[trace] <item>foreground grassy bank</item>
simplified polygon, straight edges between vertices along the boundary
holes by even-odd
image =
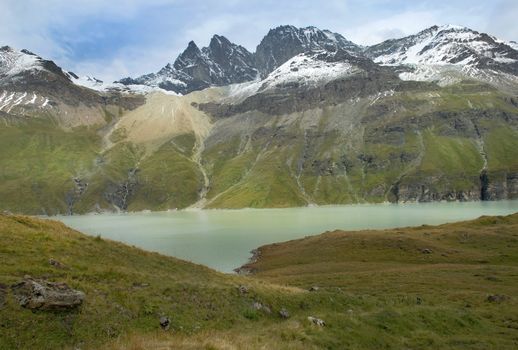
[[[367,344],[373,348],[425,348],[512,349],[518,346],[518,213],[505,217],[482,217],[477,220],[445,225],[375,231],[345,232],[337,231],[303,239],[260,247],[258,254],[260,259],[246,267],[255,272],[255,277],[275,283],[304,287],[318,284],[321,292],[330,298],[344,294],[351,298],[346,305],[337,305],[337,311],[324,314],[349,335],[347,342],[353,349]]]
[[[98,237],[85,236],[57,222],[12,215],[0,215],[0,349],[48,349],[52,348],[107,349],[313,349],[380,349],[418,348],[423,349],[515,349],[518,344],[518,219],[516,214],[508,217],[487,217],[465,223],[381,231],[335,232],[260,248],[260,259],[247,267],[257,272],[251,276],[224,275],[201,266],[151,253]],[[9,286],[22,279],[24,275],[64,283],[85,293],[85,301],[77,310],[57,312],[28,310],[20,307]],[[171,321],[170,330],[164,331],[159,327],[160,316],[168,316]],[[320,327],[307,320],[309,315],[326,321],[326,326]],[[279,316],[280,309],[286,309],[291,316],[286,319]],[[59,261],[60,265],[49,264],[50,258]],[[238,286],[246,286],[248,291],[240,291]],[[307,290],[316,285],[316,292]]]

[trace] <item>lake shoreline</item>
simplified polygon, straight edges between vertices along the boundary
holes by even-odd
[[[193,208],[189,207],[178,209],[156,210],[150,209],[146,209],[138,211],[113,211],[107,210],[97,211],[93,211],[77,214],[32,215],[20,213],[14,213],[17,215],[27,215],[42,218],[70,217],[85,216],[110,215],[141,214],[164,213],[189,212],[198,212],[202,211],[206,212],[215,211],[241,211],[248,210],[252,211],[296,209],[318,208],[337,207],[377,206],[383,205],[392,206],[419,205],[430,205],[440,203],[486,203],[518,201],[518,199],[501,199],[497,200],[476,200],[464,201],[458,200],[450,201],[446,200],[422,202],[416,201],[398,202],[396,203],[388,201],[378,202],[353,203],[343,204],[324,204],[322,205],[314,204],[303,206],[281,207],[261,207],[225,208]]]
[[[518,200],[508,201],[489,202],[457,202],[410,204],[369,204],[278,209],[208,210],[132,213],[113,213],[71,216],[56,216],[49,219],[58,220],[77,230],[93,236],[99,236],[170,256],[204,265],[225,273],[229,273],[248,262],[251,256],[251,251],[263,245],[287,241],[338,229],[343,230],[383,229],[424,225],[433,225],[473,219],[483,215],[506,215],[518,211]]]

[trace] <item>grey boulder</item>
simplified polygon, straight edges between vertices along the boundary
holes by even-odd
[[[27,276],[22,281],[11,286],[14,296],[22,307],[34,310],[71,310],[81,305],[86,297],[83,292],[70,288],[66,283],[53,282],[32,278]]]

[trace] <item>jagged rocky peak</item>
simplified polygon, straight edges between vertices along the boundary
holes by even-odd
[[[182,69],[186,67],[191,66],[195,64],[199,64],[201,60],[203,60],[202,52],[195,43],[194,41],[190,41],[186,49],[180,54],[176,60],[173,65],[175,69]]]
[[[417,34],[398,39],[391,39],[376,45],[369,47],[365,50],[366,55],[370,57],[377,63],[389,65],[416,64],[437,65],[452,64],[480,68],[489,68],[515,74],[518,73],[518,53],[511,43],[507,43],[492,36],[465,27],[452,25],[434,26],[422,31]]]
[[[255,54],[250,52],[242,46],[233,43],[223,36],[219,35],[213,36],[208,47],[199,48],[194,42],[190,41],[184,52],[179,55],[175,62],[167,65],[157,73],[148,74],[135,79],[127,78],[119,81],[124,84],[140,84],[159,87],[168,90],[185,93],[213,86],[221,86],[255,80],[260,74],[263,78],[295,55],[302,53],[317,50],[324,50],[332,52],[340,50],[358,54],[362,49],[339,34],[326,30],[321,30],[315,27],[298,28],[287,25],[270,30],[260,43]]]
[[[227,76],[231,83],[239,83],[252,80],[256,77],[258,73],[255,67],[254,55],[242,46],[231,43],[228,39],[223,36],[218,35],[214,35],[211,40],[208,48],[205,48],[204,51],[210,59],[217,63],[222,70]]]
[[[187,93],[213,86],[221,86],[253,80],[258,73],[254,66],[254,56],[243,47],[233,43],[223,36],[214,35],[208,47],[199,48],[193,41],[189,42],[187,47],[172,64],[168,64],[157,73],[148,74],[135,79],[127,78],[119,81],[124,84],[140,84],[154,86],[182,93]]]
[[[298,28],[291,25],[284,25],[270,30],[258,46],[255,54],[257,67],[263,76],[265,76],[296,55],[313,50],[324,50],[328,51],[345,50],[353,53],[357,53],[361,51],[360,47],[344,38],[342,35],[326,30],[321,30],[315,27]]]

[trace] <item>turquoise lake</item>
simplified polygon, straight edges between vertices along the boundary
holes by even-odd
[[[317,234],[334,229],[352,230],[367,229],[376,229],[446,223],[476,218],[482,215],[507,215],[518,211],[518,200],[511,201],[481,202],[451,202],[400,204],[375,204],[272,209],[204,210],[188,210],[161,212],[148,212],[113,214],[93,214],[77,216],[61,216],[55,217],[69,226],[87,234],[97,235],[114,240],[208,266],[223,272],[230,272],[248,261],[251,250],[265,244],[289,240]]]

